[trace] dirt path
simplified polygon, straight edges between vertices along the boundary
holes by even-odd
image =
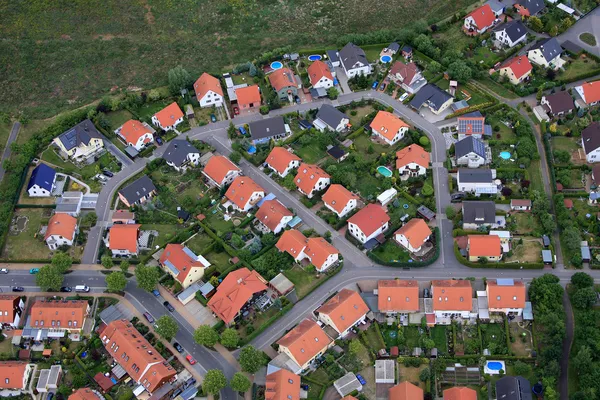
[[[568,386],[568,378],[569,356],[573,340],[574,330],[574,319],[571,305],[566,289],[563,294],[563,305],[565,310],[566,318],[565,324],[566,328],[566,335],[563,343],[562,352],[563,356],[561,359],[561,372],[559,380],[560,396],[561,399],[569,399]]]

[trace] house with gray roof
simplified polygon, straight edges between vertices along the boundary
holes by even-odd
[[[313,124],[318,130],[322,132],[327,129],[336,132],[341,132],[347,129],[350,121],[348,116],[347,116],[336,108],[328,104],[323,104],[317,113],[316,118]]]
[[[600,162],[600,122],[592,122],[589,126],[584,129],[581,134],[583,148],[585,152],[587,162],[592,163]]]
[[[555,93],[543,96],[540,102],[546,113],[551,114],[552,118],[561,117],[571,112],[575,109],[575,105],[572,96],[566,91],[560,91]]]
[[[506,376],[499,379],[496,383],[496,398],[500,400],[532,400],[532,393],[531,386],[528,380],[520,376]]]
[[[341,65],[347,77],[352,78],[358,75],[367,75],[371,74],[372,70],[365,53],[360,47],[350,42],[340,50],[338,54]]]
[[[454,97],[434,84],[428,83],[418,91],[410,103],[411,108],[418,110],[423,106],[428,107],[434,114],[438,115],[450,106],[453,102]]]
[[[188,141],[183,139],[177,139],[170,142],[163,156],[168,165],[174,168],[178,171],[184,171],[191,166],[197,166],[200,160],[201,152]]]
[[[157,189],[150,178],[148,176],[144,175],[119,191],[118,194],[121,201],[128,207],[141,204],[153,197],[157,193]]]
[[[511,48],[522,42],[524,42],[527,38],[527,29],[520,20],[513,20],[502,24],[494,28],[493,31],[494,39],[500,44],[507,47]]]
[[[486,226],[490,227],[495,224],[495,203],[492,201],[463,201],[462,205],[463,223],[463,229],[468,230],[475,230],[482,226]]]
[[[470,169],[462,168],[458,170],[457,179],[458,191],[473,193],[478,196],[482,194],[487,194],[494,195],[498,193],[500,184],[496,182],[496,169]]]
[[[492,161],[488,156],[488,152],[484,143],[480,140],[472,136],[469,136],[455,143],[455,152],[456,164],[462,166],[466,166],[469,168],[477,168]]]
[[[326,53],[328,60],[332,67],[339,67],[340,65],[340,63],[338,54],[337,50],[327,50]]]
[[[104,144],[103,137],[93,124],[91,120],[86,119],[63,133],[54,139],[53,143],[57,148],[62,156],[77,162],[84,162],[91,159],[104,149]]]
[[[551,38],[543,39],[535,43],[528,51],[527,55],[530,61],[542,67],[556,69],[561,68],[565,61],[561,59],[561,57],[563,50],[557,39],[554,37]]]
[[[514,7],[520,15],[527,17],[533,16],[537,14],[546,8],[545,1],[543,0],[517,0],[514,5]]]
[[[249,124],[250,135],[253,143],[257,144],[269,142],[271,139],[276,140],[280,140],[285,138],[291,134],[291,130],[285,123],[283,117],[279,116],[271,118],[256,121]]]

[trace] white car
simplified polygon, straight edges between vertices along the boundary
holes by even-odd
[[[399,101],[403,102],[409,95],[409,94],[405,92],[405,93],[400,96]]]
[[[9,271],[7,270],[9,269],[3,268],[1,269],[0,270],[0,274],[8,274]]]

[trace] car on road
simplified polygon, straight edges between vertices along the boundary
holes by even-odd
[[[39,273],[39,268],[31,268],[29,271],[30,274],[35,274]]]
[[[0,270],[0,274],[8,274],[9,271],[7,270],[9,269],[3,268],[1,269]]]
[[[149,323],[154,323],[155,320],[153,316],[148,312],[144,312],[143,315]]]
[[[152,293],[155,297],[159,297],[160,296],[160,292],[156,289],[155,288],[152,292]]]
[[[184,352],[184,348],[177,342],[175,342],[174,341],[173,346],[179,353],[183,353]]]
[[[60,288],[60,292],[72,292],[72,288],[67,286],[64,286]]]
[[[357,380],[362,384],[360,385],[366,385],[366,381],[365,380],[362,376],[363,375],[357,374],[356,375]]]
[[[158,136],[156,138],[155,136],[155,141],[160,147],[163,143],[163,140]]]
[[[103,170],[103,172],[102,172],[105,176],[110,177],[114,177],[114,173],[108,170]]]
[[[170,312],[174,312],[175,310],[175,308],[167,301],[166,300],[163,304]]]
[[[197,363],[197,362],[192,356],[188,354],[186,357],[186,360],[191,364],[189,365],[193,365]]]
[[[233,109],[234,115],[239,115],[240,113],[239,108],[236,106],[234,106]]]
[[[210,114],[211,123],[212,122],[214,123],[217,122],[217,119],[215,115],[214,114]]]
[[[409,94],[405,92],[405,93],[400,96],[399,101],[403,102],[409,95]]]
[[[12,287],[12,291],[15,292],[24,292],[25,290],[24,288],[19,286],[14,286],[16,287]]]

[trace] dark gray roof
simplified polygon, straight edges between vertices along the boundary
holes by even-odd
[[[346,70],[365,66],[369,64],[365,52],[361,48],[350,42],[339,51],[339,57],[341,62],[344,66]]]
[[[426,102],[436,110],[440,108],[445,102],[453,97],[448,93],[432,83],[428,83],[418,91],[413,99],[410,103],[410,106],[416,109],[420,109],[422,105]]]
[[[78,146],[82,143],[86,146],[92,138],[100,138],[102,137],[90,119],[86,119],[60,135],[59,138],[66,150],[70,150]]]
[[[332,63],[334,62],[338,62],[339,60],[337,50],[327,50],[326,53],[329,59]]]
[[[151,179],[147,176],[143,176],[124,188],[118,192],[126,199],[129,204],[133,204],[139,201],[143,197],[148,195],[152,192],[157,190]]]
[[[408,53],[412,53],[412,49],[413,50],[411,46],[407,45],[405,45],[404,47],[403,45],[402,51]]]
[[[526,8],[529,12],[531,17],[532,16],[538,13],[545,8],[545,4],[544,0],[519,0],[515,3],[521,5]]]
[[[479,224],[486,223],[490,223],[490,224],[495,222],[495,203],[492,201],[463,201],[462,205],[463,219],[463,223],[475,223]]]
[[[546,61],[549,62],[558,56],[560,56],[563,50],[558,41],[555,37],[551,37],[553,38],[543,39],[537,42],[531,47],[529,51],[540,49],[541,52]]]
[[[327,150],[327,153],[335,159],[337,160],[343,157],[346,153],[343,149],[338,146],[334,146]]]
[[[279,116],[267,119],[256,121],[249,124],[251,138],[255,140],[258,139],[268,138],[279,135],[286,135],[284,118]]]
[[[516,41],[527,34],[527,28],[518,20],[514,20],[500,25],[493,30],[496,32],[505,31],[508,36],[512,42]]]
[[[458,175],[460,182],[473,183],[487,183],[493,181],[493,175],[491,169],[474,169],[462,168],[458,170]]]
[[[576,44],[571,41],[567,40],[562,43],[561,47],[572,53],[577,54],[582,51],[583,51],[583,48],[580,46]]]
[[[394,42],[392,42],[386,47],[390,50],[396,52],[398,52],[400,47],[398,43]]]
[[[566,91],[561,91],[553,94],[546,95],[545,98],[548,102],[552,113],[557,114],[564,112],[568,112],[574,109],[574,103],[573,99],[570,94]]]
[[[532,400],[532,392],[530,382],[522,377],[518,376],[506,376],[496,381],[496,398],[504,400]]]
[[[600,122],[593,122],[581,132],[583,146],[586,154],[588,154],[600,147]]]
[[[182,165],[186,161],[188,154],[195,153],[200,153],[200,151],[196,148],[189,142],[183,139],[176,140],[172,140],[163,155],[163,157],[166,161],[171,163],[178,167]]]
[[[336,108],[328,104],[323,104],[317,113],[316,117],[324,122],[329,126],[333,128],[337,127],[343,119],[349,119],[347,116]]]
[[[469,136],[464,139],[459,141],[455,143],[455,154],[457,159],[469,154],[473,152],[478,155],[484,159],[486,158],[485,146],[483,142],[472,136]]]
[[[497,13],[504,10],[505,6],[501,3],[495,0],[489,0],[484,4],[488,4],[494,12],[495,13]]]

